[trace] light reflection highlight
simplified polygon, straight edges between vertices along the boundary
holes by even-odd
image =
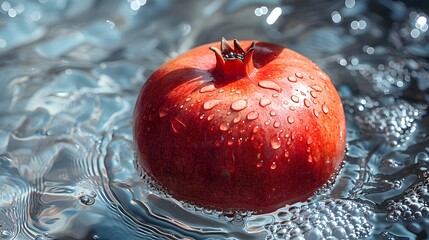
[[[266,20],[267,24],[271,25],[274,24],[281,15],[282,13],[282,9],[280,7],[276,7],[276,9],[275,7],[267,18]]]
[[[337,23],[341,22],[342,18],[339,12],[337,11],[333,11],[331,14],[332,21],[335,23]]]
[[[135,0],[131,1],[130,5],[131,9],[135,11],[139,10],[141,6],[145,5],[147,1],[145,0]]]
[[[348,8],[353,8],[355,5],[355,0],[345,0],[345,6]]]
[[[268,8],[265,6],[261,6],[263,7],[257,8],[255,9],[254,14],[257,16],[262,16],[267,14],[268,12]]]
[[[367,24],[365,20],[358,20],[360,21],[355,20],[351,22],[350,27],[354,30],[358,30],[358,29],[362,30],[366,28],[367,26]]]

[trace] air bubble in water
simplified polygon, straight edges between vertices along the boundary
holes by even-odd
[[[80,203],[87,206],[93,205],[95,202],[96,196],[97,196],[95,192],[93,191],[88,192],[90,193],[81,193],[83,194],[79,196]]]

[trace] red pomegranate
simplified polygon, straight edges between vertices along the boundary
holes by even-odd
[[[304,200],[325,183],[337,171],[344,155],[346,127],[341,100],[329,77],[309,59],[287,48],[264,42],[241,41],[241,46],[236,39],[231,43],[222,38],[220,51],[212,43],[195,48],[165,63],[151,75],[143,87],[137,100],[134,115],[134,134],[139,162],[142,168],[176,198],[211,208],[225,210],[251,210],[261,213],[270,212],[288,204]]]

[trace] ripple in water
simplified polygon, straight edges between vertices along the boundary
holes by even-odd
[[[0,2],[0,119],[0,239],[233,239],[393,239],[397,238],[424,239],[428,234],[428,181],[429,143],[427,114],[429,81],[428,47],[428,12],[415,2],[387,1],[290,1],[286,3],[259,1],[190,1],[178,3],[173,1],[87,1],[83,3],[72,1],[19,1],[10,0]],[[282,208],[270,214],[256,215],[251,212],[222,212],[176,200],[142,172],[136,164],[131,125],[133,108],[139,89],[150,74],[163,62],[196,45],[219,40],[222,36],[230,38],[265,40],[287,46],[313,59],[330,75],[343,100],[347,118],[347,152],[341,171],[307,201]],[[237,101],[230,107],[238,111],[247,105]],[[288,80],[297,83],[304,73],[298,73]],[[264,81],[261,86],[283,91]],[[317,116],[330,110],[322,108],[313,113]],[[261,98],[260,107],[268,107],[270,103]],[[256,119],[259,115],[249,112],[247,119]],[[318,89],[309,93],[316,99]],[[297,124],[296,120],[289,119],[291,124]],[[212,91],[206,87],[200,91]]]

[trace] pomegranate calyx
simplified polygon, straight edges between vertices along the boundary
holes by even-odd
[[[222,37],[221,42],[221,50],[215,47],[208,48],[215,53],[216,61],[216,66],[213,73],[217,82],[221,82],[225,80],[234,80],[245,77],[250,77],[253,72],[254,72],[253,55],[255,47],[255,41],[253,41],[249,48],[245,51],[238,42],[237,38],[234,38],[234,46],[232,47],[226,39]]]

